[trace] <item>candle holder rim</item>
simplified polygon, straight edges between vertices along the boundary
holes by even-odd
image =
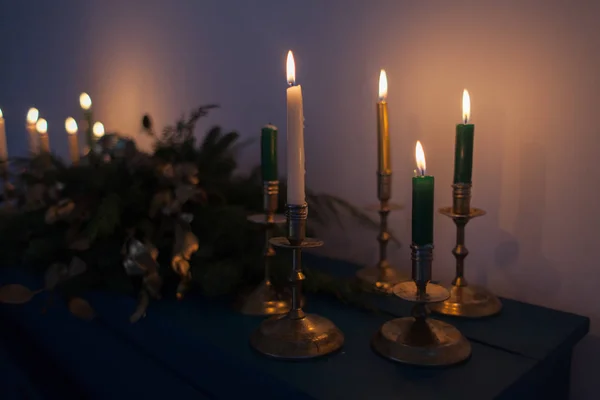
[[[259,213],[257,214],[252,214],[246,217],[248,221],[256,224],[267,225],[278,225],[283,224],[287,221],[285,215],[281,214],[273,214],[273,221],[267,221],[265,217],[269,216],[265,213]]]
[[[439,303],[447,300],[450,296],[450,292],[445,287],[429,282],[426,286],[426,297],[425,299],[417,297],[417,288],[416,283],[412,280],[399,283],[392,288],[392,293],[396,296],[404,300],[416,303]]]
[[[482,216],[486,215],[487,212],[483,209],[471,207],[469,214],[462,214],[454,213],[451,207],[443,207],[438,210],[440,214],[447,216],[454,219],[466,218],[471,219]]]
[[[275,237],[270,239],[270,244],[276,247],[291,249],[295,249],[314,248],[323,246],[325,244],[322,240],[314,238],[306,237],[300,245],[292,245],[287,237]]]

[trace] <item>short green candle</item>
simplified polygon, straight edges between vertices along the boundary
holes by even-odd
[[[433,243],[433,227],[434,205],[434,176],[423,175],[413,177],[412,186],[413,184],[412,197],[412,242],[416,245],[421,246]]]
[[[474,146],[474,124],[458,124],[456,128],[455,153],[454,178],[454,183],[472,183],[473,150]]]
[[[264,127],[261,132],[261,169],[263,181],[274,181],[278,180],[277,161],[277,128],[274,126],[269,124]]]

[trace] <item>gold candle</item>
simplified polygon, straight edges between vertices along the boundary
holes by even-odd
[[[40,151],[43,153],[49,153],[50,151],[49,140],[47,132],[48,127],[47,126],[47,121],[42,118],[37,121],[35,126],[37,131],[39,134]]]
[[[39,147],[39,136],[38,132],[36,128],[36,123],[39,117],[39,111],[35,108],[29,108],[26,119],[26,127],[28,134],[28,139],[30,152],[34,155],[38,153]]]
[[[386,100],[388,88],[386,72],[381,70],[379,82],[379,100],[377,103],[377,123],[378,145],[378,174],[391,174],[390,140],[389,134],[388,115],[388,109]]]
[[[74,118],[68,117],[65,122],[65,128],[68,134],[68,140],[70,157],[73,165],[77,165],[79,163],[80,157],[78,138],[78,127],[76,122]]]

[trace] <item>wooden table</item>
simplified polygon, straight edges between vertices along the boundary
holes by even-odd
[[[135,299],[99,291],[86,296],[99,316],[92,322],[81,321],[70,315],[64,306],[54,308],[45,315],[41,315],[43,295],[24,306],[0,306],[3,327],[23,333],[4,340],[37,346],[46,361],[55,363],[53,385],[44,384],[34,372],[25,370],[24,374],[39,386],[38,392],[55,394],[63,390],[63,398],[81,398],[82,393],[91,398],[163,398],[234,399],[241,398],[282,399],[497,399],[556,399],[568,397],[572,348],[589,330],[588,318],[504,299],[504,309],[500,315],[482,320],[464,320],[445,318],[459,328],[472,343],[472,357],[463,364],[446,368],[421,368],[395,364],[376,355],[370,348],[369,341],[381,324],[395,316],[407,316],[412,305],[393,297],[373,297],[373,302],[382,312],[366,312],[326,297],[310,296],[306,310],[331,318],[345,334],[346,344],[339,353],[317,360],[298,362],[277,361],[258,354],[248,345],[248,338],[263,318],[241,315],[222,299],[207,299],[192,293],[181,303],[170,297],[152,304],[145,319],[132,326],[127,320],[135,307]],[[358,266],[337,261],[307,256],[308,263],[341,275],[352,275]],[[0,284],[19,282],[35,288],[37,280],[16,270],[0,270]],[[66,397],[72,385],[77,391]]]

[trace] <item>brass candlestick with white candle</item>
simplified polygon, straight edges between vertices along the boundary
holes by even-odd
[[[26,118],[26,129],[28,133],[28,137],[29,149],[31,155],[37,155],[39,152],[39,135],[36,126],[39,117],[39,113],[38,109],[34,108],[29,108]]]
[[[443,301],[449,297],[448,291],[441,286],[430,283],[432,276],[433,247],[433,176],[427,176],[425,172],[425,158],[420,144],[416,149],[419,175],[413,179],[413,227],[411,251],[413,281],[399,283],[392,289],[395,295],[405,300],[415,303],[411,317],[399,318],[386,322],[374,336],[371,343],[374,350],[384,357],[402,363],[424,366],[444,366],[462,362],[471,355],[471,345],[456,328],[444,322],[429,318],[427,306]]]
[[[302,269],[302,249],[322,246],[322,241],[306,237],[306,225],[308,214],[308,206],[305,200],[304,173],[304,142],[303,137],[304,123],[301,86],[295,86],[295,68],[293,56],[290,50],[287,60],[287,77],[290,86],[287,90],[287,138],[288,188],[286,209],[285,213],[287,221],[287,236],[274,238],[270,241],[274,246],[292,250],[292,271],[290,279],[292,294],[291,309],[287,314],[270,318],[264,321],[251,337],[251,344],[258,351],[269,356],[285,359],[307,359],[325,355],[340,349],[344,342],[344,335],[331,321],[318,315],[304,313],[302,306],[302,282],[305,278]]]
[[[387,74],[381,69],[379,81],[379,100],[377,104],[377,126],[378,148],[377,193],[379,204],[376,208],[380,216],[380,230],[377,239],[379,243],[379,260],[375,266],[363,268],[357,272],[357,276],[372,289],[389,294],[394,284],[410,279],[391,265],[387,258],[387,246],[391,236],[388,230],[387,220],[391,209],[400,209],[401,207],[390,203],[392,180],[391,157],[387,99],[388,89]]]
[[[36,129],[39,135],[40,149],[41,153],[50,153],[50,147],[49,143],[48,132],[47,134],[48,128],[47,121],[41,117],[36,123]]]
[[[80,161],[80,157],[78,137],[78,127],[76,122],[74,118],[68,117],[65,122],[65,130],[67,131],[68,135],[69,154],[73,165],[77,165]]]
[[[453,185],[453,207],[446,207],[439,210],[441,214],[452,218],[456,226],[456,245],[452,251],[456,261],[456,274],[450,289],[450,296],[446,301],[432,305],[431,310],[441,314],[463,317],[477,318],[491,316],[501,311],[502,305],[499,299],[485,288],[475,285],[468,284],[464,274],[464,261],[469,253],[465,245],[465,231],[466,225],[471,219],[485,215],[485,210],[471,207],[471,192],[472,186],[470,176],[470,166],[468,166],[467,182],[462,182],[459,175],[455,170],[455,181]],[[470,148],[472,153],[473,133],[473,125],[468,125],[470,114],[470,98],[466,89],[463,93],[463,115],[464,125],[459,125],[459,128],[466,127],[470,129],[470,144],[463,146],[462,141],[467,141],[457,133],[457,151],[456,157],[461,157],[465,152],[462,147]]]

